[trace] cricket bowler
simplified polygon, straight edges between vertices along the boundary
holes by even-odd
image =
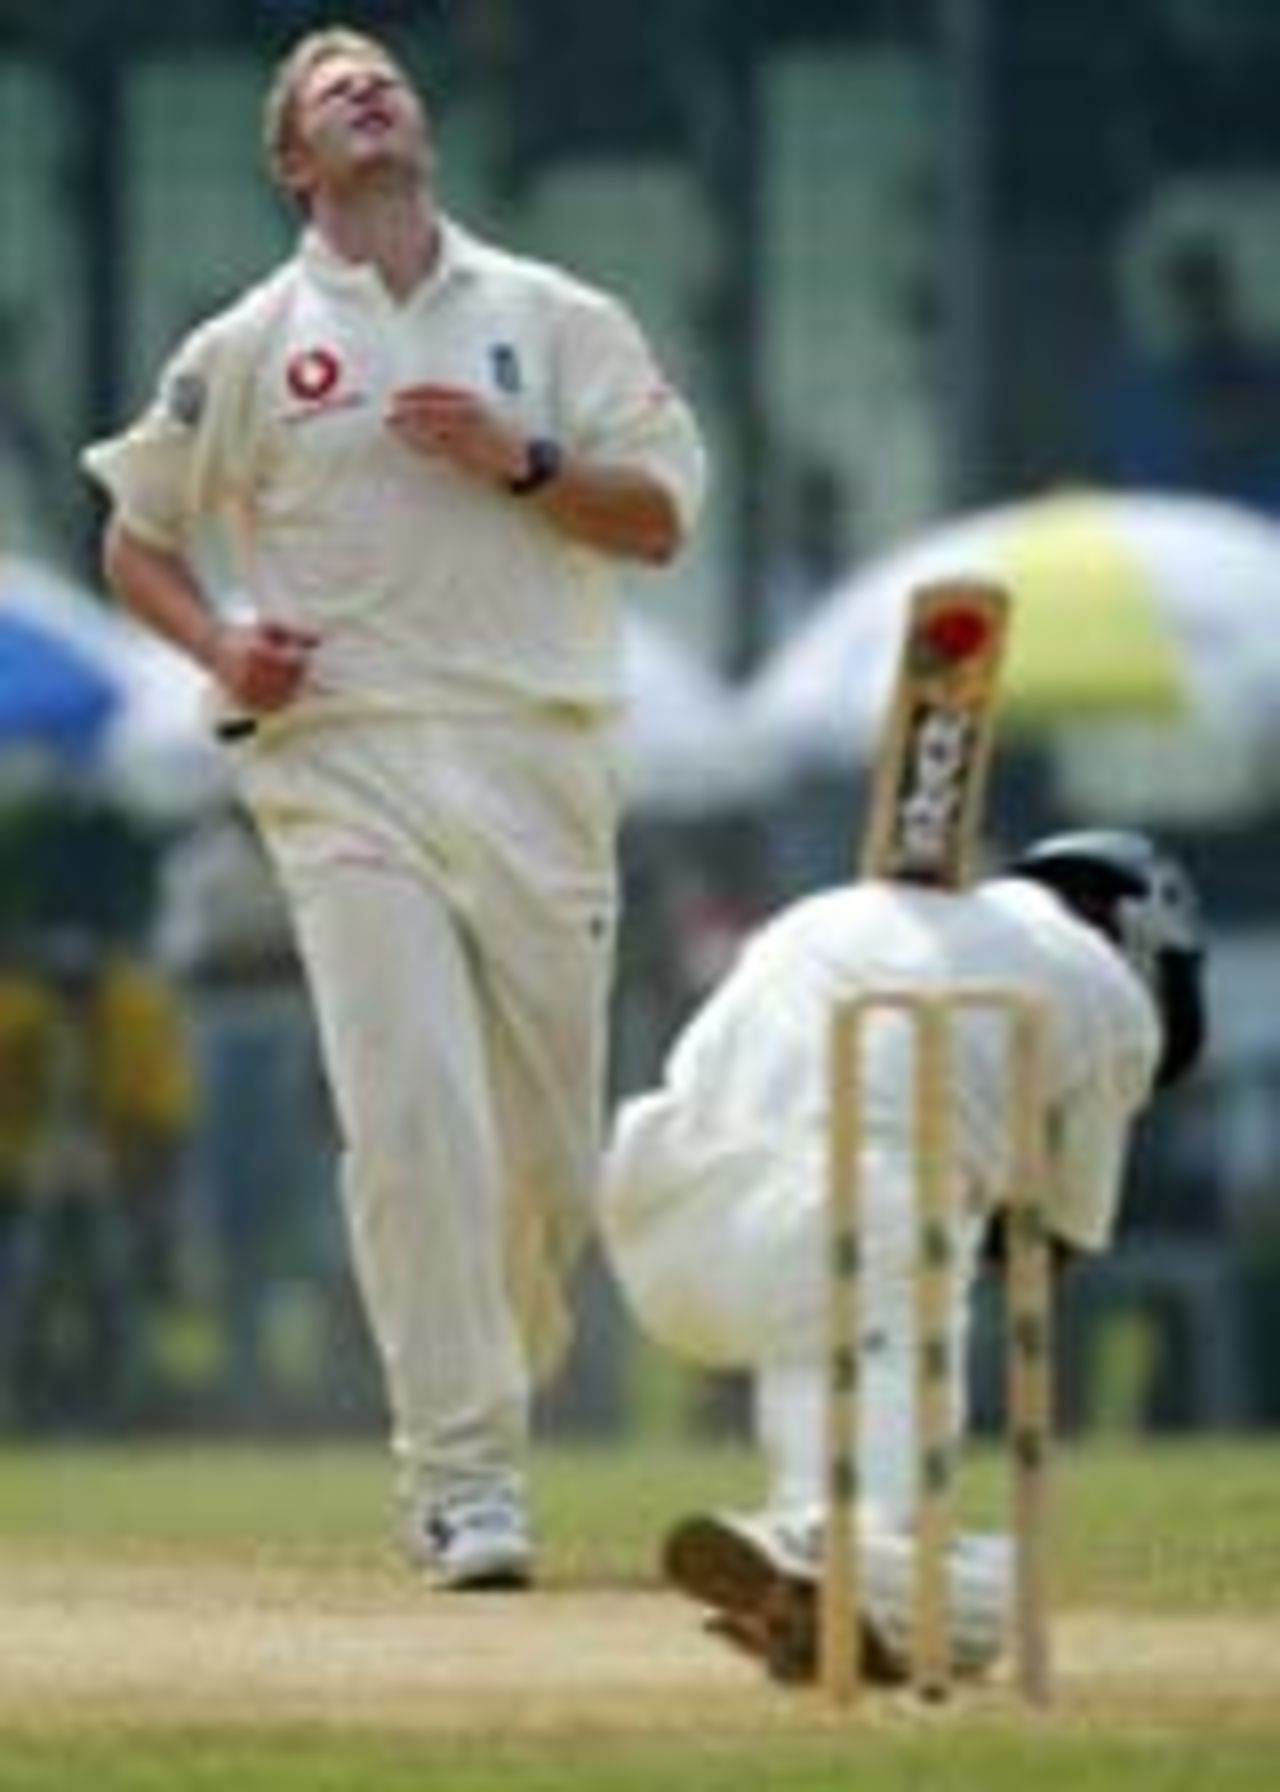
[[[525,1485],[533,1388],[559,1362],[569,1335],[568,1284],[595,1216],[617,900],[618,726],[623,696],[619,576],[625,567],[667,563],[683,549],[700,504],[705,459],[697,425],[622,302],[566,273],[474,237],[442,206],[431,112],[408,71],[381,42],[335,26],[304,34],[283,57],[264,102],[264,142],[271,175],[300,215],[295,253],[179,344],[144,415],[85,457],[111,501],[103,568],[125,606],[209,673],[235,778],[282,885],[314,1007],[344,1152],[343,1197],[359,1287],[382,1365],[409,1551],[431,1579],[446,1590],[520,1589],[532,1578],[536,1548]],[[221,612],[203,551],[214,536],[232,551],[249,616]]]

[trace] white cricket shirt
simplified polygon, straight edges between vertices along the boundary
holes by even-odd
[[[776,1190],[778,1213],[803,1200],[820,1210],[827,1144],[827,1054],[830,1014],[837,999],[880,987],[946,988],[961,980],[1006,983],[1043,997],[1048,1009],[1047,1091],[1052,1183],[1045,1192],[1052,1233],[1084,1249],[1103,1249],[1114,1230],[1131,1122],[1149,1094],[1160,1041],[1153,1004],[1139,979],[1100,934],[1074,917],[1054,895],[1024,879],[997,879],[959,896],[878,883],[861,883],[803,900],[769,923],[752,939],[732,973],[678,1040],[659,1088],[628,1103],[619,1115],[609,1162],[606,1218],[622,1256],[655,1220],[675,1220],[683,1202],[709,1210],[716,1199],[732,1204],[748,1186]],[[1007,1060],[995,1020],[977,1015],[960,1024],[952,1123],[960,1172],[978,1211],[988,1209],[1000,1196],[1008,1155]],[[870,1151],[893,1185],[912,1162],[911,1097],[902,1030],[892,1022],[874,1024],[867,1056],[865,1124]]]
[[[389,397],[407,384],[436,381],[473,388],[526,434],[554,436],[571,456],[649,473],[668,491],[686,528],[701,502],[705,459],[689,409],[661,375],[637,326],[619,303],[555,268],[505,254],[442,220],[442,255],[430,278],[403,304],[393,300],[372,268],[341,260],[310,230],[290,263],[187,338],[169,364],[152,407],[122,435],[89,448],[86,468],[108,488],[124,523],[143,537],[189,555],[211,523],[233,530],[238,582],[259,613],[320,632],[310,695],[300,700],[464,710],[527,700],[609,708],[619,700],[620,656],[612,559],[565,538],[530,504],[406,448],[385,425]]]

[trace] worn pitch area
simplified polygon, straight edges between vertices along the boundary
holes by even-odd
[[[906,1694],[870,1694],[857,1717],[832,1713],[814,1691],[770,1687],[755,1666],[703,1631],[696,1608],[660,1589],[552,1590],[523,1595],[445,1596],[392,1577],[322,1576],[247,1565],[52,1562],[7,1561],[0,1591],[0,1728],[12,1734],[120,1724],[160,1730],[200,1724],[244,1731],[296,1725],[431,1734],[678,1733],[683,1729],[742,1731],[860,1722],[875,1724],[1008,1720],[1065,1728],[1094,1727],[1274,1734],[1280,1731],[1280,1620],[1090,1612],[1065,1615],[1055,1627],[1058,1691],[1052,1712],[1023,1715],[1009,1688],[1000,1684],[959,1694],[949,1713],[923,1712]]]

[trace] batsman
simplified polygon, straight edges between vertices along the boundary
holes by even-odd
[[[826,1051],[835,1009],[855,996],[905,988],[936,994],[993,984],[1033,999],[1044,1021],[1041,1205],[1055,1263],[1108,1249],[1115,1235],[1130,1129],[1146,1103],[1190,1072],[1204,1045],[1203,948],[1195,894],[1185,868],[1145,834],[1101,828],[1058,834],[1029,845],[977,882],[969,874],[977,801],[988,758],[1008,604],[997,590],[930,587],[913,604],[882,755],[875,774],[859,881],[800,899],[766,923],[673,1046],[659,1085],[624,1104],[614,1125],[604,1204],[604,1233],[617,1276],[640,1322],[660,1343],[701,1364],[750,1370],[767,1488],[760,1511],[695,1513],[676,1524],[663,1543],[666,1575],[705,1609],[713,1629],[760,1658],[775,1678],[804,1678],[815,1670],[825,1493],[827,1159],[833,1100],[860,1101],[864,1206],[858,1335],[858,1628],[866,1677],[894,1684],[909,1674],[917,1486],[914,1273],[915,1151],[911,1088],[892,1014],[873,1020],[858,1088],[832,1092]],[[965,1345],[974,1290],[985,1262],[999,1257],[1005,1204],[1010,1066],[996,1017],[975,1008],[958,1014],[946,1094],[956,1232],[949,1308],[950,1422],[957,1449],[966,1428]],[[1008,1644],[1013,1593],[1013,1540],[1000,1533],[958,1533],[947,1552],[947,1645],[953,1674],[983,1675]]]

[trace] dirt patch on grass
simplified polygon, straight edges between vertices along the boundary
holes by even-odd
[[[104,1725],[160,1729],[193,1726],[251,1730],[305,1726],[468,1735],[771,1729],[854,1721],[827,1711],[816,1693],[769,1688],[754,1666],[702,1631],[694,1608],[661,1591],[551,1591],[522,1596],[446,1597],[387,1582],[169,1568],[152,1564],[55,1568],[45,1562],[27,1573],[7,1563],[0,1595],[0,1730],[50,1733]],[[1280,1623],[1222,1618],[1160,1618],[1098,1613],[1065,1618],[1057,1625],[1058,1696],[1049,1725],[1280,1735]],[[955,1701],[976,1721],[1025,1721],[1008,1689],[992,1685]],[[869,1698],[865,1723],[948,1722],[900,1696]]]

